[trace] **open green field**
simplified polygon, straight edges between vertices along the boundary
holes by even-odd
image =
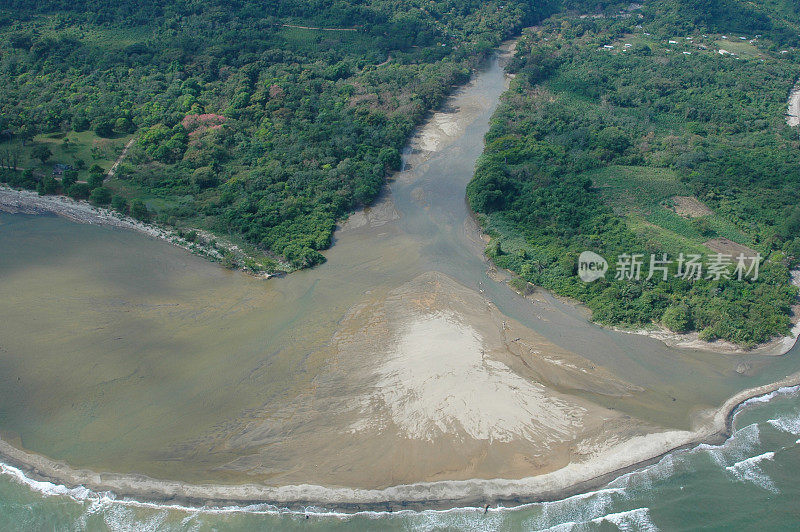
[[[759,58],[766,57],[758,48],[746,40],[742,40],[737,36],[729,36],[729,39],[719,39],[714,43],[719,49],[723,49],[733,53],[743,58]]]
[[[71,131],[66,133],[41,134],[35,136],[32,141],[28,141],[23,144],[22,139],[15,139],[0,143],[0,151],[5,149],[19,152],[19,166],[25,169],[31,168],[37,173],[47,174],[51,172],[54,164],[60,163],[70,165],[80,170],[80,180],[85,177],[85,170],[96,163],[107,171],[118,157],[132,135],[121,135],[114,138],[101,138],[91,131],[77,132]],[[34,148],[38,145],[47,146],[52,154],[44,163],[33,156]]]
[[[744,245],[752,245],[751,240],[732,223],[717,213],[691,218],[678,214],[672,207],[672,198],[676,196],[691,196],[691,192],[687,185],[681,182],[674,170],[663,168],[612,165],[596,169],[588,173],[595,187],[599,189],[605,202],[619,215],[625,218],[629,227],[645,241],[673,255],[682,252],[709,253],[708,249],[702,244],[712,238],[723,237]]]

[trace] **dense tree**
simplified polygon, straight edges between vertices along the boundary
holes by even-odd
[[[102,186],[98,186],[91,191],[89,198],[92,203],[99,205],[108,205],[112,198],[112,194],[108,188]]]
[[[638,326],[659,322],[678,333],[696,329],[707,339],[724,338],[747,346],[787,332],[796,291],[789,283],[789,267],[797,266],[800,248],[800,147],[796,133],[784,123],[786,96],[795,81],[800,59],[795,53],[776,50],[775,43],[763,38],[745,46],[751,55],[736,59],[716,52],[718,35],[702,35],[713,17],[718,25],[740,13],[703,13],[704,25],[685,13],[676,19],[673,2],[654,2],[641,8],[642,17],[581,18],[558,15],[525,35],[509,68],[518,75],[494,117],[474,178],[467,188],[470,203],[494,238],[486,253],[500,265],[517,272],[526,280],[587,303],[597,321]],[[677,276],[677,265],[670,264],[667,278],[614,279],[614,259],[624,253],[660,254],[705,250],[704,241],[723,235],[755,248],[764,257],[758,281],[704,277],[691,283]],[[648,195],[658,195],[659,187],[695,196],[713,210],[712,214],[685,220]],[[578,254],[590,249],[608,258],[613,274],[592,283],[581,282],[576,270]],[[594,176],[610,176],[622,183],[616,196],[601,188]],[[676,28],[691,39],[665,47]],[[755,30],[738,17],[750,35]]]
[[[142,200],[138,199],[134,199],[131,203],[129,212],[132,217],[142,221],[147,221],[150,217],[150,213],[147,207]]]
[[[127,200],[123,197],[119,195],[114,195],[111,199],[111,208],[123,214],[127,214],[128,210],[128,204]]]
[[[103,139],[135,131],[138,138],[114,179],[103,185],[126,197],[155,198],[153,216],[159,222],[196,226],[240,238],[255,247],[281,255],[298,267],[324,261],[319,251],[329,246],[336,221],[377,198],[387,175],[401,166],[400,152],[411,133],[428,111],[441,104],[453,85],[466,81],[475,67],[504,39],[549,13],[558,5],[554,0],[526,1],[435,0],[421,4],[413,0],[361,2],[287,2],[157,1],[153,2],[95,0],[24,2],[13,0],[0,7],[0,15],[10,23],[0,28],[0,42],[7,44],[0,56],[0,114],[15,134],[81,132],[90,129],[100,138],[89,140],[97,154],[106,149]],[[321,27],[348,31],[303,30],[291,26]],[[91,190],[102,183],[91,178]],[[94,37],[114,34],[114,40]]]
[[[48,146],[43,144],[38,144],[33,147],[32,152],[32,156],[40,160],[43,164],[47,162],[52,156],[52,152]]]

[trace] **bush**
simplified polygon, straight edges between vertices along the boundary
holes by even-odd
[[[95,126],[94,131],[97,136],[105,138],[109,138],[113,136],[114,132],[114,123],[109,120],[100,120]]]
[[[97,205],[107,205],[111,200],[111,192],[106,187],[100,186],[95,188],[91,191],[90,198],[91,202]]]
[[[693,322],[690,309],[686,304],[680,303],[667,308],[662,317],[662,322],[666,327],[675,332],[684,333],[693,329]]]
[[[61,184],[63,190],[66,191],[73,185],[77,182],[78,172],[74,170],[65,170],[62,175]]]
[[[91,172],[87,180],[87,185],[88,183],[89,188],[93,190],[99,187],[102,187],[104,182],[104,175],[92,172]]]
[[[37,187],[37,190],[40,195],[56,194],[58,187],[58,183],[53,177],[49,175],[45,175],[39,183]]]
[[[90,122],[86,117],[78,116],[72,120],[71,128],[76,132],[82,132],[88,130],[90,126]]]
[[[75,199],[84,199],[88,198],[90,191],[89,186],[85,183],[73,183],[67,190],[67,194],[71,197]]]
[[[50,149],[47,145],[41,144],[37,144],[32,148],[31,155],[35,158],[40,160],[42,164],[43,164],[52,157],[52,153]]]
[[[130,214],[132,217],[142,221],[147,221],[150,217],[150,213],[143,201],[139,199],[134,199],[130,206]]]
[[[218,182],[217,174],[210,166],[207,166],[198,168],[193,172],[191,180],[193,185],[198,189],[201,190],[217,186]]]
[[[123,197],[119,195],[114,195],[111,200],[111,207],[115,210],[124,214],[127,214],[128,209],[128,205],[127,200]]]

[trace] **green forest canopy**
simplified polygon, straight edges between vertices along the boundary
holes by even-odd
[[[284,257],[295,267],[309,266],[324,260],[319,251],[329,246],[335,223],[358,206],[371,203],[382,188],[386,175],[399,167],[402,146],[426,112],[440,105],[453,86],[467,80],[473,68],[502,41],[550,12],[552,2],[454,0],[418,1],[316,1],[262,2],[250,1],[84,0],[28,2],[11,0],[0,11],[0,130],[6,133],[0,147],[22,152],[5,157],[36,167],[36,173],[8,172],[7,182],[52,191],[41,180],[55,161],[76,166],[79,183],[62,191],[83,198],[91,192],[82,184],[92,163],[110,166],[110,157],[41,161],[31,157],[29,140],[81,139],[74,134],[88,131],[87,144],[136,135],[137,140],[114,179],[103,185],[124,200],[116,203],[126,209],[133,199],[143,200],[149,209],[137,213],[177,227],[197,227],[242,240],[259,249]],[[334,29],[343,31],[308,30],[297,26]],[[95,197],[103,201],[111,195],[102,192]]]
[[[556,16],[524,35],[510,69],[518,75],[492,121],[486,147],[468,191],[469,200],[494,238],[488,252],[499,265],[516,271],[523,279],[585,302],[599,322],[632,326],[661,322],[677,332],[698,330],[705,339],[723,338],[748,346],[787,332],[796,291],[789,283],[789,270],[800,260],[800,145],[797,131],[785,125],[786,98],[800,71],[800,54],[783,41],[797,38],[797,27],[787,30],[778,11],[772,19],[754,16],[752,4],[725,3],[731,10],[695,10],[686,2],[661,1],[628,11],[612,11],[603,18]],[[675,277],[676,263],[668,279],[615,280],[612,273],[607,279],[584,284],[577,276],[577,256],[584,250],[599,252],[613,267],[620,253],[669,254],[707,252],[720,242],[749,247],[766,257],[757,282],[721,278],[691,282]],[[673,203],[689,196],[708,211],[681,217]],[[776,29],[773,40],[755,34]]]

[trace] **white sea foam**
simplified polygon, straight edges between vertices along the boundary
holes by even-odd
[[[777,418],[768,420],[768,423],[779,430],[794,435],[800,435],[800,415],[785,415]]]
[[[620,531],[656,531],[658,529],[652,521],[650,517],[648,508],[637,508],[632,510],[608,514],[585,521],[571,521],[562,523],[542,530],[550,532],[562,532],[586,529],[588,525],[599,525],[605,523],[614,524]]]
[[[66,496],[75,500],[85,500],[92,497],[94,492],[82,486],[71,488],[46,481],[39,481],[29,478],[19,469],[0,462],[0,474],[8,476],[18,483],[26,485],[32,490],[47,496]]]
[[[732,436],[720,445],[700,444],[693,449],[694,452],[706,452],[715,463],[721,467],[726,467],[738,461],[745,459],[755,451],[760,444],[760,430],[758,425],[753,423],[735,431]]]
[[[771,479],[761,468],[759,464],[765,460],[774,460],[775,452],[766,452],[759,455],[744,459],[730,466],[726,467],[726,470],[734,475],[734,477],[741,481],[748,481],[768,491],[778,493],[779,491]]]
[[[770,393],[754,397],[743,401],[737,408],[734,413],[734,417],[743,409],[755,404],[766,403],[778,397],[785,396],[791,396],[800,393],[800,385],[798,386],[789,386],[780,388]]]
[[[627,498],[624,488],[605,488],[603,489],[577,495],[565,499],[540,503],[536,506],[540,507],[541,513],[535,518],[528,520],[524,528],[539,529],[545,529],[552,523],[563,523],[558,526],[572,526],[572,524],[589,522],[593,519],[604,516],[611,508],[614,503]]]
[[[642,489],[649,490],[654,483],[667,478],[675,474],[676,470],[682,466],[683,461],[682,452],[676,452],[667,454],[661,458],[658,462],[624,474],[609,483],[609,486]]]

